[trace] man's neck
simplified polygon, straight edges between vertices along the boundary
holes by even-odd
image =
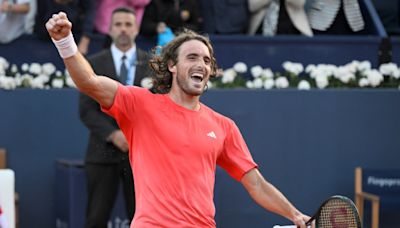
[[[200,104],[199,100],[200,96],[193,96],[185,94],[183,91],[179,92],[170,91],[168,94],[168,95],[171,99],[173,101],[177,104],[190,110],[196,111],[200,110]]]
[[[123,46],[119,45],[120,46],[116,46],[118,50],[119,49],[121,52],[125,53],[133,47],[136,45],[132,44],[131,45],[127,45]]]

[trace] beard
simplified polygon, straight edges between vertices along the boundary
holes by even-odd
[[[127,35],[126,34],[122,34],[120,35],[116,38],[114,42],[119,45],[122,46],[126,46],[132,43],[132,42],[131,38]]]
[[[201,88],[198,88],[192,85],[191,84],[191,79],[187,77],[180,77],[178,72],[176,79],[177,79],[177,84],[180,89],[188,95],[193,96],[199,96],[203,94],[205,90],[205,85],[202,85]]]

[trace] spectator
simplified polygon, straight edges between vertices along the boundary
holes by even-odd
[[[364,30],[365,24],[359,4],[359,0],[307,0],[307,13],[311,27],[315,34],[354,34],[360,32]]]
[[[11,1],[5,0],[0,0],[1,5],[0,6],[0,43],[8,43],[14,40],[20,36],[25,33],[25,19],[30,10],[30,0],[15,0],[13,4]]]
[[[165,33],[169,27],[173,33],[177,32],[183,28],[187,28],[192,30],[199,31],[202,29],[202,18],[199,6],[196,0],[153,0],[146,6],[142,22],[140,33],[145,36],[155,37],[159,34]]]
[[[26,17],[25,22],[25,30],[27,34],[32,34],[33,32],[35,22],[35,18],[37,11],[37,0],[30,0],[30,9]]]
[[[121,180],[123,187],[128,219],[132,220],[135,209],[135,205],[133,179],[131,168],[129,162],[127,142],[125,138],[114,119],[100,111],[100,107],[97,102],[88,96],[81,94],[79,106],[81,120],[86,125],[90,132],[90,137],[85,160],[85,166],[88,183],[88,198],[86,222],[86,228],[102,227],[106,227],[112,211],[117,194],[119,185]],[[129,8],[116,8],[112,13],[111,25],[109,29],[109,34],[113,41],[111,48],[102,51],[88,58],[90,63],[96,73],[102,75],[107,75],[116,80],[124,84],[135,85],[140,85],[141,80],[148,74],[149,68],[147,65],[148,59],[147,53],[137,48],[136,49],[135,38],[138,32],[138,27],[135,21],[135,15],[133,10]],[[124,55],[127,59],[121,59]]]
[[[95,26],[96,31],[103,34],[107,34],[109,30],[111,15],[113,10],[119,7],[126,6],[131,8],[135,10],[136,14],[136,25],[140,28],[141,23],[144,12],[145,6],[152,0],[97,0]]]
[[[44,1],[38,1],[38,13],[36,16],[35,33],[42,39],[50,39],[43,25],[47,19],[55,13],[61,12],[66,12],[69,16],[74,25],[73,31],[76,36],[75,38],[79,40],[78,45],[78,50],[83,54],[87,54],[89,50],[90,41],[93,33],[94,28],[95,8],[95,0],[48,0]]]
[[[251,35],[258,34],[262,34],[266,36],[271,36],[279,34],[302,34],[308,36],[312,36],[313,34],[308,21],[304,8],[304,1],[292,0],[249,0],[249,9],[251,13],[249,26],[247,33]]]

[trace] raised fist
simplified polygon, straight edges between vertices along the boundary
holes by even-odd
[[[55,40],[59,40],[67,36],[71,33],[72,23],[68,20],[67,16],[64,12],[60,12],[57,14],[53,14],[53,15],[48,21],[46,24],[46,28],[50,36]]]

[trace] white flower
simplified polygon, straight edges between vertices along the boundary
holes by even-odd
[[[282,77],[278,77],[275,81],[275,84],[276,88],[280,89],[285,88],[287,88],[289,85],[289,83],[286,77],[280,76]]]
[[[71,77],[70,76],[66,76],[66,77],[65,81],[67,86],[72,88],[76,88],[76,86]]]
[[[50,63],[45,63],[44,65],[43,63],[42,69],[42,73],[46,74],[47,75],[52,75],[56,70],[56,68],[54,64]]]
[[[13,64],[11,67],[11,73],[13,73],[14,74],[18,72],[18,68],[16,64]]]
[[[23,63],[21,67],[22,71],[27,72],[29,69],[29,65],[26,63],[24,63],[24,65]]]
[[[301,80],[298,85],[298,89],[301,90],[310,90],[311,86],[308,81],[304,80]]]
[[[56,77],[62,77],[63,76],[61,71],[57,70],[55,73]],[[68,76],[69,76],[69,75],[68,74]]]
[[[70,77],[70,74],[68,70],[66,69],[65,68],[64,73],[66,77]],[[57,74],[57,73],[56,72],[56,74]]]
[[[346,84],[350,82],[353,79],[355,79],[355,75],[351,68],[352,67],[343,67],[344,66],[337,68],[337,69],[334,73],[335,78],[339,79],[342,82]],[[351,65],[346,65],[349,66],[353,66]]]
[[[273,78],[274,75],[271,69],[270,68],[266,68],[264,69],[263,70],[261,76],[263,79],[269,79]]]
[[[371,70],[371,63],[368,61],[364,61],[360,62],[357,68],[358,71],[363,72]]]
[[[232,68],[230,68],[226,70],[223,73],[222,79],[221,80],[223,84],[224,82],[224,84],[233,82],[237,75],[236,71]]]
[[[1,67],[5,69],[7,69],[9,66],[9,62],[4,58],[0,56],[0,67]]]
[[[321,68],[321,70],[325,76],[325,77],[329,78],[329,77],[333,76],[338,67],[334,65],[330,64],[319,64],[317,67]]]
[[[145,88],[149,89],[153,87],[153,81],[150,77],[146,77],[142,79],[141,84],[142,87]]]
[[[317,78],[319,76],[325,76],[325,74],[322,68],[316,67],[317,68],[312,69],[309,74],[311,75],[309,76],[313,79]]]
[[[32,88],[39,89],[43,89],[45,88],[45,84],[49,82],[50,78],[48,75],[41,74],[39,75],[32,80],[31,83]]]
[[[9,63],[5,58],[1,57],[0,58],[0,76],[3,75],[4,77],[6,69],[9,67]]]
[[[307,65],[307,67],[305,68],[305,72],[309,74],[317,68],[316,65],[312,64],[311,64]]]
[[[355,60],[352,61],[352,62],[345,65],[344,67],[350,72],[354,74],[357,70],[360,63],[359,61]]]
[[[8,90],[12,90],[16,88],[17,86],[15,81],[12,77],[0,76],[0,88],[2,88]]]
[[[366,75],[370,85],[373,87],[376,87],[380,85],[380,84],[384,79],[383,75],[377,70],[374,69],[367,72],[366,71]]]
[[[274,80],[270,78],[271,79],[268,79],[264,81],[264,86],[263,84],[264,89],[272,89],[274,87],[275,83],[275,82]]]
[[[254,87],[254,83],[251,81],[247,81],[246,84],[246,88],[253,89]]]
[[[310,77],[314,79],[320,76],[322,76],[328,78],[332,76],[337,69],[337,67],[333,65],[329,64],[319,64],[315,66],[313,65],[309,65],[306,70],[307,71],[309,71]]]
[[[390,77],[390,83],[382,85],[385,87],[400,87],[400,68],[394,63],[389,63],[383,64],[379,67],[379,71],[371,67],[371,62],[355,60],[342,66],[337,66],[330,64],[308,64],[304,70],[303,64],[287,61],[282,64],[284,71],[275,73],[269,68],[262,68],[260,64],[250,67],[251,79],[243,77],[248,70],[248,66],[243,62],[236,62],[233,67],[224,71],[220,69],[220,76],[215,83],[208,81],[207,86],[209,89],[215,87],[246,87],[250,89],[258,89],[287,88],[294,83],[288,80],[293,79],[293,76],[299,76],[302,72],[306,73],[308,77],[314,80],[311,84],[309,79],[303,80],[303,77],[295,79],[295,81],[300,80],[296,87],[300,90],[309,90],[314,83],[314,81],[317,88],[323,89],[328,87],[332,77],[335,77],[335,87],[349,87],[347,84],[355,82],[360,88],[381,86],[386,77]],[[10,63],[4,58],[0,56],[0,89],[13,89],[21,87],[36,88],[44,89],[70,87],[76,87],[66,68],[63,71],[57,70],[54,64],[50,62],[42,65],[38,63],[25,63],[20,66]],[[152,88],[152,79],[146,78],[141,81],[141,86],[147,88]],[[291,76],[287,79],[287,73]],[[238,82],[233,85],[232,82]],[[236,77],[240,77],[238,81]]]
[[[261,76],[263,72],[263,68],[259,65],[257,65],[252,67],[251,68],[250,70],[252,75],[254,78],[257,78]]]
[[[46,82],[44,82],[42,77],[35,77],[37,78],[33,78],[33,80],[31,82],[31,87],[35,89],[44,89],[44,83]]]
[[[238,63],[234,64],[233,68],[236,72],[241,73],[246,73],[247,71],[247,65],[245,63],[241,62],[236,62]]]
[[[318,75],[315,79],[317,88],[322,89],[326,88],[329,84],[328,78],[326,76],[322,75]]]
[[[33,74],[40,74],[42,72],[42,68],[40,64],[38,63],[32,63],[29,68],[29,72]]]
[[[369,86],[369,80],[368,79],[363,77],[363,78],[360,79],[358,83],[359,86],[361,87],[365,87]]]
[[[51,84],[53,88],[63,88],[64,86],[64,80],[62,79],[56,78],[52,80]]]
[[[36,77],[43,81],[43,83],[48,83],[50,80],[50,76],[45,74],[40,74]]]
[[[386,64],[381,64],[379,68],[379,72],[384,75],[386,76],[390,76],[397,79],[400,78],[400,72],[396,64],[394,63],[384,63]]]
[[[212,82],[210,81],[208,81],[207,84],[208,89],[212,89],[214,86]]]
[[[253,81],[254,87],[254,88],[259,89],[263,87],[263,80],[261,78],[257,78]]]
[[[283,68],[288,72],[292,73],[296,75],[299,75],[302,71],[303,73],[304,68],[302,64],[300,63],[296,63],[288,61],[285,61],[283,64]]]

